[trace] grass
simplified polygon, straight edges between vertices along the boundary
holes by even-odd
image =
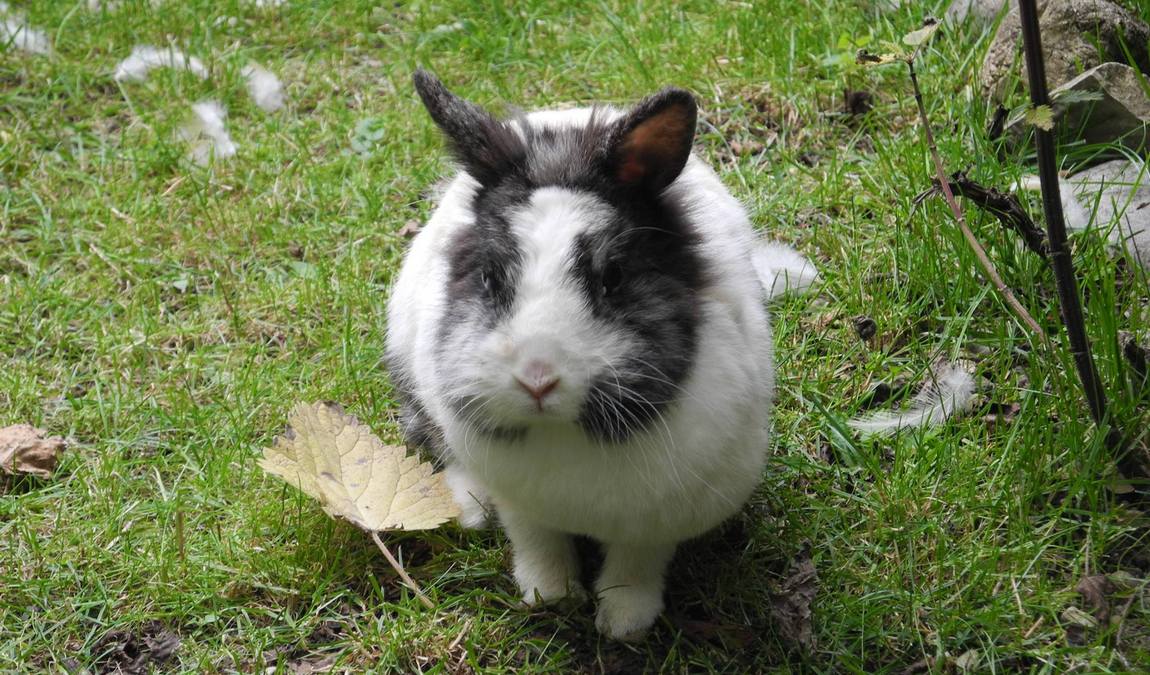
[[[1044,351],[989,289],[940,199],[913,211],[912,199],[931,179],[904,70],[861,71],[831,63],[860,39],[892,40],[918,25],[916,8],[878,15],[863,2],[511,3],[342,3],[326,0],[261,9],[241,0],[190,0],[92,13],[83,2],[18,3],[56,45],[52,59],[0,51],[0,425],[30,421],[72,441],[52,480],[0,478],[0,671],[110,670],[157,636],[177,635],[181,644],[162,668],[192,672],[291,672],[311,663],[351,671],[886,671],[966,666],[982,671],[1127,671],[1150,665],[1146,516],[1113,493],[1112,468],[1084,408],[1059,322],[1051,272],[987,215],[967,215],[1009,285],[1054,338],[1055,351]],[[396,405],[382,361],[387,289],[407,243],[399,229],[428,213],[427,189],[448,170],[444,150],[408,83],[416,64],[428,65],[461,93],[486,105],[535,107],[588,100],[627,102],[669,82],[695,90],[706,113],[697,143],[765,232],[812,255],[825,276],[818,293],[775,306],[780,385],[774,458],[756,498],[730,524],[682,549],[671,569],[668,614],[646,642],[628,647],[599,639],[589,608],[518,611],[502,534],[446,529],[390,542],[438,606],[429,613],[398,581],[367,537],[257,470],[254,460],[298,400],[335,399],[394,441]],[[1003,188],[1028,169],[1023,155],[998,156],[982,132],[992,111],[977,93],[977,70],[990,33],[972,26],[945,31],[919,62],[927,103],[946,165]],[[1118,331],[1150,331],[1144,271],[1109,254],[1100,236],[1072,239],[1099,368],[1121,426],[1136,436],[1147,426],[1143,392],[1120,356]],[[937,356],[972,359],[985,383],[974,415],[896,441],[860,441],[836,433],[877,383],[916,378]],[[811,650],[795,649],[770,617],[770,595],[806,544],[820,574]],[[190,165],[173,133],[195,99],[224,101],[239,155],[207,171]],[[210,80],[159,70],[147,83],[116,85],[109,74],[135,43],[166,44],[169,39],[210,66]],[[1113,624],[1075,630],[1068,607],[1087,608],[1074,589],[1082,576],[1121,572],[1127,581],[1113,594]],[[285,80],[289,109],[266,115],[246,99],[240,69],[255,59]],[[843,87],[871,90],[877,107],[862,118],[841,113]],[[877,337],[860,341],[851,319],[873,317]]]

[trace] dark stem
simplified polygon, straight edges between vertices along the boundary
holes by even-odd
[[[1100,428],[1104,425],[1106,414],[1106,398],[1095,367],[1088,338],[1072,260],[1066,241],[1066,232],[1058,179],[1053,133],[1034,127],[1040,183],[1051,258],[1063,321],[1066,327],[1076,368],[1092,418]],[[1030,96],[1034,107],[1049,105],[1037,10],[1035,0],[1018,0]],[[1130,477],[1146,478],[1145,468],[1125,451],[1119,433],[1107,433],[1107,443],[1120,469]]]

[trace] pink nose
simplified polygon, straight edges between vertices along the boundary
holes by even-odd
[[[537,404],[541,405],[544,398],[558,387],[560,379],[554,372],[550,364],[539,360],[531,360],[526,365],[521,374],[515,377],[518,384],[536,400]]]

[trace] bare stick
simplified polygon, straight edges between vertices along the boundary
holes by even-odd
[[[961,171],[952,174],[950,184],[953,194],[967,199],[993,215],[1008,229],[1013,230],[1021,236],[1028,248],[1045,260],[1049,259],[1049,248],[1046,234],[1034,224],[1016,195],[983,186],[972,180]],[[916,202],[942,193],[936,181],[935,186],[916,197]]]
[[[950,187],[933,136],[915,71],[913,55],[907,62],[916,102],[923,127],[925,139],[933,162],[937,180],[944,197],[954,216],[964,237],[978,259],[986,275],[1014,312],[1043,342],[1047,343],[1047,336],[1041,327],[1016,298],[1003,281],[981,245],[966,224],[963,213]]]
[[[399,575],[406,586],[415,593],[424,606],[431,610],[435,610],[435,605],[423,592],[417,583],[410,576],[399,562],[393,555],[381,539],[376,531],[371,531],[371,535],[374,541],[392,567]]]

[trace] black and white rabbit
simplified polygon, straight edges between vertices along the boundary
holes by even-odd
[[[433,75],[419,70],[414,85],[461,166],[429,221],[412,243],[392,292],[388,317],[388,357],[393,379],[404,401],[404,428],[409,442],[434,448],[447,459],[448,479],[464,511],[464,525],[480,524],[490,503],[512,543],[514,575],[528,604],[581,593],[572,535],[587,535],[604,544],[605,563],[596,583],[598,629],[612,638],[635,638],[651,626],[663,609],[664,571],[678,543],[703,533],[737,511],[759,483],[768,444],[768,420],[774,385],[771,329],[763,303],[775,274],[772,259],[787,267],[793,251],[760,243],[744,210],[711,169],[691,154],[696,118],[696,101],[684,90],[666,88],[625,111],[603,108],[534,112],[504,121],[451,93]],[[798,257],[798,276],[810,281],[804,260]]]

